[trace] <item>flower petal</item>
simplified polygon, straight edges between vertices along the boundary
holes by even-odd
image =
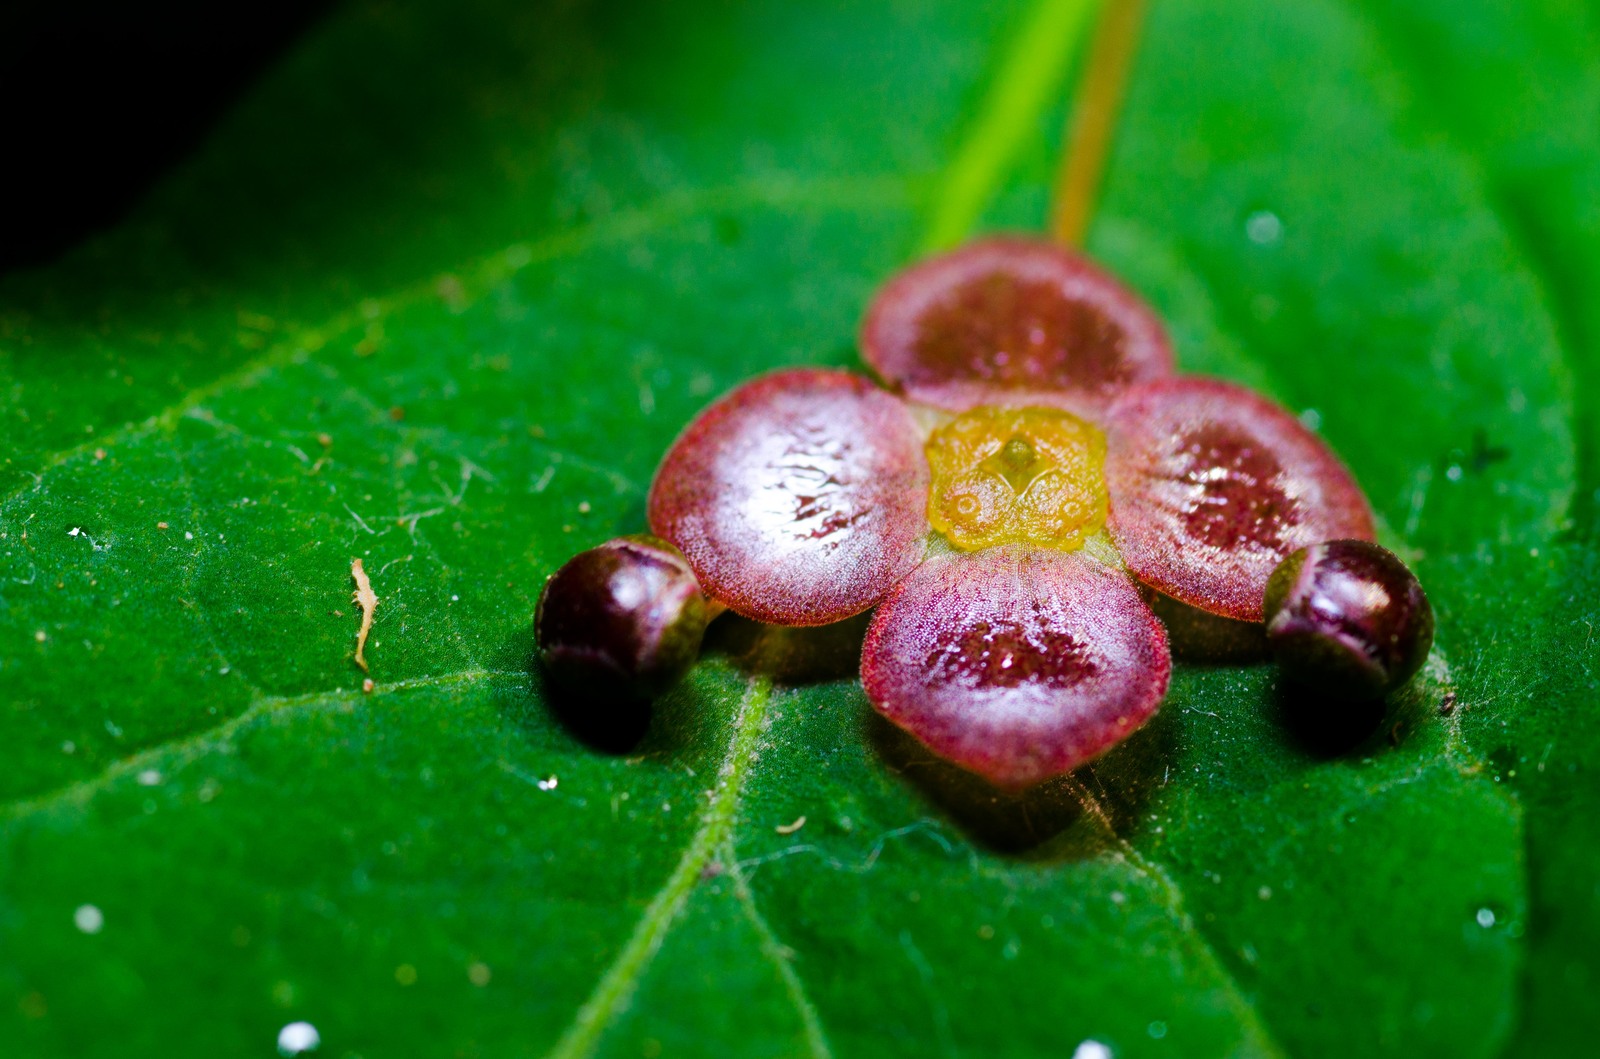
[[[866,692],[878,711],[929,747],[933,752],[1002,786],[1028,785],[1081,766],[1131,734],[1156,712],[1170,677],[1170,657],[1164,631],[1125,575],[1081,553],[1012,547],[932,558],[911,575],[877,610],[863,647],[862,676]]]
[[[1145,584],[1186,604],[1230,619],[1261,622],[1266,581],[1279,562],[1297,548],[1336,538],[1373,538],[1372,512],[1357,483],[1326,445],[1285,410],[1246,389],[1216,380],[1189,377],[1161,380],[1132,389],[1112,408],[1106,422],[1108,441],[1107,480],[1111,495],[1109,528],[1131,573]]]
[[[983,404],[1059,406],[1081,414],[1093,413],[1129,385],[1171,374],[1173,361],[1170,343],[1158,319],[1137,296],[1089,260],[1049,241],[1011,237],[981,240],[905,269],[881,288],[871,304],[860,335],[864,358],[884,379],[914,400],[958,412]]]
[[[903,403],[860,376],[841,371],[802,369],[773,373],[742,386],[704,411],[675,442],[658,470],[648,502],[652,530],[680,548],[707,594],[748,618],[783,625],[821,625],[852,616],[873,606],[920,560],[928,527],[925,511],[929,475],[918,429]]]

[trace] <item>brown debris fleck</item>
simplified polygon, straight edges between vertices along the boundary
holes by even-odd
[[[362,692],[365,694],[371,694],[375,688],[375,683],[370,677],[363,679],[362,686]]]
[[[362,611],[362,619],[358,634],[354,661],[364,672],[368,672],[368,665],[364,657],[364,650],[372,627],[373,613],[379,600],[372,588],[370,580],[364,569],[362,560],[358,557],[352,560],[351,574],[356,586],[352,596],[352,602]]]

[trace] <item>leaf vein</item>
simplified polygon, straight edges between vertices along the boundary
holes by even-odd
[[[640,981],[677,920],[713,855],[726,846],[732,834],[745,781],[755,760],[760,736],[766,720],[771,684],[763,679],[750,682],[733,723],[729,746],[712,794],[700,816],[699,824],[677,865],[651,899],[635,928],[557,1043],[548,1054],[548,1059],[580,1059],[593,1053],[605,1031],[628,1006]]]
[[[1204,934],[1198,930],[1186,909],[1182,889],[1159,865],[1145,857],[1117,831],[1111,817],[1097,796],[1087,788],[1076,773],[1065,776],[1065,785],[1090,817],[1094,819],[1113,843],[1122,859],[1151,882],[1162,897],[1167,913],[1180,928],[1179,936],[1191,944],[1200,962],[1209,966],[1219,981],[1226,986],[1228,997],[1238,1016],[1243,1030],[1255,1046],[1255,1054],[1284,1059],[1290,1054],[1274,1037],[1264,1019],[1247,997],[1229,966],[1221,959]]]
[[[514,671],[471,669],[435,676],[410,679],[375,685],[371,694],[357,688],[324,690],[302,694],[258,697],[242,712],[206,729],[157,744],[115,762],[97,774],[34,797],[14,800],[0,807],[0,824],[11,824],[38,813],[65,806],[82,806],[113,782],[176,756],[181,767],[227,744],[232,737],[261,719],[296,709],[319,709],[359,703],[377,694],[401,692],[422,688],[455,686],[493,679],[525,679],[525,674]]]
[[[810,1053],[815,1059],[832,1059],[833,1054],[817,1011],[792,963],[792,950],[782,944],[760,911],[745,874],[739,864],[733,842],[729,840],[726,857],[735,895],[748,920],[760,939],[762,951],[777,971],[789,998],[801,1020]]]
[[[667,193],[651,203],[529,242],[516,243],[479,258],[446,275],[460,276],[471,300],[530,267],[566,258],[604,244],[623,242],[675,224],[681,224],[714,209],[784,206],[856,210],[906,204],[911,189],[905,179],[882,174],[805,180],[759,180],[711,188]],[[280,368],[304,361],[340,334],[367,327],[375,309],[378,318],[438,296],[439,275],[431,275],[345,309],[317,325],[290,325],[287,335],[257,357],[191,391],[181,399],[146,417],[47,456],[36,472],[24,471],[30,480],[0,497],[0,508],[7,508],[19,499],[41,491],[44,474],[99,450],[164,429],[172,430],[180,420],[222,393],[250,387]]]

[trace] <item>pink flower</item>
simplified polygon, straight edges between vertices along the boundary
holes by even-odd
[[[1086,259],[1050,243],[1006,237],[985,240],[911,267],[888,282],[873,300],[861,333],[863,354],[890,389],[851,372],[817,369],[785,370],[751,381],[709,407],[678,438],[657,472],[648,503],[651,528],[682,551],[708,597],[751,619],[786,625],[826,625],[876,607],[861,656],[862,683],[875,708],[938,754],[1001,785],[1024,786],[1077,767],[1119,743],[1154,715],[1167,688],[1171,667],[1167,632],[1146,600],[1167,614],[1210,615],[1216,625],[1260,624],[1266,579],[1283,558],[1300,547],[1335,538],[1372,538],[1372,516],[1358,487],[1325,445],[1282,408],[1227,382],[1174,375],[1170,344],[1157,318],[1137,297]]]

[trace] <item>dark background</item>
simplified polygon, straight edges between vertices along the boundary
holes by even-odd
[[[182,160],[237,98],[304,31],[333,5],[331,0],[250,0],[226,5],[177,0],[137,3],[69,2],[0,5],[0,273],[46,263],[86,237],[117,222],[165,170]]]

